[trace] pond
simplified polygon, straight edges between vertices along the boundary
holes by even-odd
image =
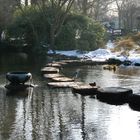
[[[30,64],[28,60],[26,61],[20,61],[20,64],[14,60],[14,64],[12,59],[7,61],[4,59],[5,63],[0,63],[0,113],[0,140],[66,140],[132,140],[140,140],[140,112],[132,109],[127,103],[122,105],[112,105],[102,102],[95,98],[88,96],[82,96],[79,94],[73,94],[70,89],[52,89],[47,86],[47,80],[42,77],[40,73],[40,69],[41,65],[34,63]],[[102,66],[97,65],[98,66],[65,67],[62,71],[67,76],[72,77],[75,71],[79,70],[77,81],[81,81],[87,83],[92,82],[96,82],[100,87],[109,86],[119,86],[132,88],[134,92],[139,92],[140,88],[139,84],[140,82],[140,67],[118,67],[115,72],[106,70],[103,70]],[[10,70],[16,70],[21,69],[30,71],[33,75],[33,82],[38,85],[38,86],[33,89],[29,89],[28,96],[26,93],[10,95],[6,92],[4,86],[6,82],[5,77],[5,73]]]

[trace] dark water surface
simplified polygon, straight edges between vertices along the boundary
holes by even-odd
[[[140,140],[140,112],[135,110],[131,109],[128,104],[118,105],[111,105],[100,101],[95,98],[91,98],[90,96],[82,96],[78,94],[73,94],[70,89],[51,89],[47,87],[47,81],[41,77],[39,64],[33,63],[32,64],[26,63],[30,61],[21,62],[17,63],[14,59],[14,62],[5,60],[4,59],[5,63],[0,62],[0,140]],[[68,67],[63,70],[63,73],[67,76],[71,77],[76,70],[80,70],[77,80],[87,83],[96,81],[97,85],[103,86],[119,86],[132,88],[134,92],[139,92],[140,88],[140,67],[119,67],[116,72],[104,70],[102,70],[102,66],[84,66],[82,67]],[[4,86],[6,82],[5,77],[5,73],[10,70],[19,70],[17,69],[27,70],[32,72],[33,76],[34,83],[38,85],[36,88],[17,94],[13,96],[6,93]],[[27,96],[26,92],[30,93]]]

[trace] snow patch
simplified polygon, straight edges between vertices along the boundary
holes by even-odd
[[[72,50],[68,51],[55,51],[56,54],[62,54],[60,55],[71,56],[80,57],[82,55],[79,51],[75,50]]]
[[[82,59],[86,59],[94,61],[103,62],[109,59],[110,58],[111,58],[122,61],[122,62],[127,60],[132,62],[133,64],[138,63],[136,64],[140,64],[140,54],[135,52],[134,50],[129,52],[129,56],[128,57],[121,55],[117,52],[113,53],[110,50],[110,49],[115,47],[114,43],[113,43],[110,41],[109,40],[106,46],[107,49],[101,49],[101,48],[94,51],[91,51],[87,53],[83,53],[85,54],[78,52],[80,51],[75,50],[65,51],[60,51],[56,50],[55,53],[58,54],[67,56],[72,57],[70,56],[77,57]],[[50,54],[54,52],[50,50],[48,53]]]

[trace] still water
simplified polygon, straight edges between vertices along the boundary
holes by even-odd
[[[100,101],[95,98],[88,96],[82,96],[78,94],[73,94],[70,89],[50,89],[47,85],[48,81],[41,76],[40,71],[40,67],[38,63],[29,64],[28,61],[18,63],[18,62],[10,60],[7,62],[5,59],[5,63],[0,63],[0,129],[0,140],[140,140],[140,112],[136,110],[130,109],[129,104],[117,105],[111,105]],[[139,92],[140,88],[139,84],[140,82],[140,67],[118,67],[115,72],[111,71],[103,70],[101,66],[85,66],[81,67],[65,68],[61,71],[67,76],[72,77],[72,76],[76,70],[80,70],[77,81],[82,81],[86,83],[92,82],[96,82],[100,87],[109,86],[119,86],[132,88],[134,92]],[[22,93],[11,95],[7,93],[4,87],[6,82],[5,77],[6,72],[13,69],[16,70],[20,69],[31,71],[33,75],[33,82],[39,86]]]

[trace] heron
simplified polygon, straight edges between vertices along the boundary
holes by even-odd
[[[79,69],[75,71],[73,75],[73,79],[76,80],[79,74],[80,70]]]

